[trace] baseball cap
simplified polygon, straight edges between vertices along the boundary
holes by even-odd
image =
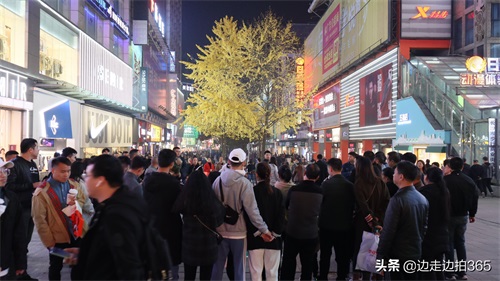
[[[8,169],[13,167],[14,165],[14,163],[9,161],[8,162],[4,162],[0,157],[0,168],[6,168]]]
[[[245,161],[246,159],[246,154],[241,148],[237,148],[237,149],[232,150],[229,155],[229,160],[234,163],[241,163]]]

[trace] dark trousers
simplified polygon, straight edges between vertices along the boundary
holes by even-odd
[[[490,195],[493,191],[491,185],[491,179],[493,178],[484,178],[482,179],[483,183],[484,186],[486,190],[486,188],[490,191]],[[486,191],[485,194],[486,196]]]
[[[184,268],[185,272],[184,277],[185,275],[184,280],[195,280],[196,278],[197,268],[198,266],[194,266],[190,265],[184,264]],[[213,265],[208,265],[210,266],[200,266],[200,276],[199,280],[210,280],[211,278],[212,271]]]
[[[445,280],[445,276],[443,271],[431,271],[429,272],[420,272],[419,277],[420,280]],[[443,260],[444,254],[443,252],[432,257],[424,257],[423,255],[422,259],[430,263],[430,262],[437,261],[441,264]]]
[[[389,280],[393,280],[397,281],[402,280],[420,280],[418,272],[412,273],[407,273],[403,270],[401,270],[402,268],[402,266],[400,267],[400,272],[394,271],[389,272],[390,278]],[[401,260],[400,261],[400,265],[404,264],[405,261]]]
[[[53,255],[49,254],[49,270],[48,274],[49,276],[49,280],[61,280],[61,271],[63,267],[63,258]],[[80,239],[76,240],[74,240],[71,236],[71,243],[56,243],[54,247],[60,248],[62,249],[74,247],[78,247],[79,245]]]
[[[28,246],[32,238],[32,234],[34,229],[34,224],[33,219],[31,213],[31,208],[23,208],[22,213],[22,220],[25,225],[26,233],[26,254],[28,251]]]
[[[353,231],[337,231],[320,228],[320,272],[318,280],[327,280],[327,276],[328,276],[332,251],[332,246],[335,251],[335,258],[337,265],[337,280],[344,280],[348,277],[350,261],[353,250],[353,243],[352,239],[353,235]]]
[[[447,260],[454,261],[454,253],[456,249],[457,261],[466,261],[467,259],[465,243],[465,233],[467,228],[467,224],[469,219],[468,216],[451,216],[449,224],[449,237],[450,241],[449,248],[445,255]],[[455,273],[461,276],[465,275],[465,271],[460,271]]]
[[[296,256],[299,255],[302,268],[301,276],[301,280],[312,280],[312,273],[313,261],[318,238],[308,239],[297,239],[292,237],[288,234],[284,243],[284,247],[282,267],[281,272],[281,280],[294,280],[296,269]]]

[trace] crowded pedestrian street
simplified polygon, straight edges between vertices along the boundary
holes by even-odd
[[[466,245],[468,253],[468,260],[478,261],[491,260],[491,271],[468,272],[469,281],[489,281],[500,280],[500,241],[498,238],[500,234],[500,197],[488,197],[479,199],[478,213],[474,224],[469,224],[467,230],[467,236]],[[48,251],[41,242],[36,231],[33,234],[33,239],[29,246],[28,263],[31,276],[42,281],[48,280],[47,275],[49,263],[48,258]],[[62,271],[62,280],[70,280],[70,267],[65,265]],[[330,281],[335,278],[336,273],[332,271],[329,275]],[[335,260],[332,257],[331,270],[336,268]],[[183,269],[181,265],[180,274],[180,280],[183,280]],[[247,268],[246,273],[246,279],[251,281],[250,276]],[[495,188],[496,195],[500,191],[497,185]],[[223,280],[229,280],[225,274]],[[301,274],[297,271],[296,278]]]

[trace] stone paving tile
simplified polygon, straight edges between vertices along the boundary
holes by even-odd
[[[476,281],[500,281],[500,199],[496,197],[479,198],[479,208],[475,223],[469,224],[466,234],[466,243],[468,260],[477,261],[491,260],[491,272],[468,272],[469,280]],[[49,255],[47,250],[41,242],[35,230],[32,241],[29,246],[28,263],[28,271],[31,276],[40,280],[48,280]],[[70,269],[66,264],[62,272],[62,280],[70,280]],[[337,268],[333,257],[332,256],[332,264],[329,270],[333,271]],[[180,272],[180,279],[183,280],[183,269],[181,265]],[[335,273],[330,273],[329,279],[334,281]],[[250,276],[247,269],[246,280],[251,280]],[[298,271],[300,271],[300,263],[298,263]],[[298,272],[295,279],[300,277]],[[225,275],[223,280],[228,280]]]

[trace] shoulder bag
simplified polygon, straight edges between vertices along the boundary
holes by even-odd
[[[225,208],[225,213],[224,222],[231,225],[235,225],[237,222],[239,217],[239,213],[231,207],[224,202],[224,196],[222,186],[222,181],[219,177],[219,187],[221,195],[221,200]]]

